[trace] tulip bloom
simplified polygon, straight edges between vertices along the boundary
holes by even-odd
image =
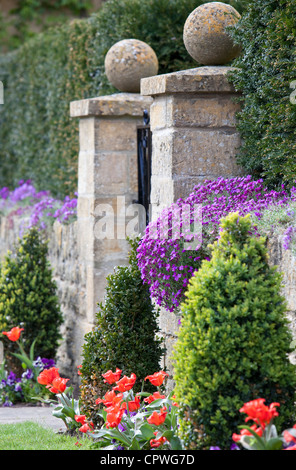
[[[93,431],[93,430],[90,426],[90,425],[86,423],[82,425],[79,429],[80,432],[85,433],[89,431]]]
[[[159,371],[161,372],[156,372],[152,375],[147,376],[145,379],[146,380],[148,379],[152,385],[157,386],[158,386],[162,385],[165,378],[166,377],[169,375],[163,371]]]
[[[251,432],[250,431],[246,429],[242,429],[240,434],[235,434],[235,432],[232,436],[232,438],[235,442],[239,442],[242,438],[244,436],[252,436]],[[256,427],[256,423],[255,425],[251,426],[251,429],[256,432],[257,435],[261,437],[263,433],[263,431],[261,427]]]
[[[138,396],[136,396],[134,400],[128,402],[128,408],[130,412],[132,412],[137,411],[140,407],[140,397]],[[126,409],[126,402],[123,402],[122,405],[123,408]]]
[[[148,397],[144,399],[144,402],[149,404],[153,401],[159,399],[164,399],[165,397],[165,395],[161,395],[158,391],[156,392],[154,392],[153,395],[151,395]]]
[[[278,411],[277,413],[276,407],[281,405],[278,403],[272,403],[268,408],[264,403],[266,399],[255,399],[255,400],[245,403],[239,412],[243,412],[248,415],[244,422],[252,420],[264,429],[266,425],[270,423],[270,422],[274,417],[278,416]]]
[[[106,393],[103,399],[99,398],[94,402],[97,404],[103,403],[106,407],[114,406],[122,401],[123,397],[123,395],[122,393],[116,394],[114,390],[111,390]]]
[[[166,407],[161,408],[161,409],[159,413],[156,412],[158,411],[154,411],[151,416],[147,418],[147,422],[150,424],[153,424],[157,426],[163,424],[166,418],[167,413],[166,411]]]
[[[120,379],[120,376],[122,372],[123,371],[118,368],[116,368],[116,370],[114,373],[110,370],[109,370],[104,374],[101,375],[105,378],[104,383],[112,384],[116,382]]]
[[[288,443],[292,442],[296,443],[296,437],[295,437],[287,430],[286,429],[283,433],[284,440]],[[295,426],[294,424],[293,429],[296,429],[296,425]]]
[[[75,421],[82,424],[83,426],[86,422],[86,415],[75,415]]]
[[[120,423],[124,412],[124,408],[120,407],[119,403],[117,405],[113,407],[107,408],[106,424],[106,428],[112,428],[117,427]]]
[[[116,382],[117,386],[112,388],[114,389],[112,390],[117,390],[121,392],[124,392],[130,390],[134,385],[136,380],[136,376],[133,372],[130,377],[125,376],[120,380]]]
[[[56,394],[63,393],[65,390],[67,386],[67,381],[68,383],[69,379],[61,378],[62,377],[58,377],[54,379],[53,378],[52,384],[47,385],[47,387],[51,392]]]
[[[157,448],[161,445],[165,443],[168,440],[163,436],[158,439],[152,439],[150,440],[150,444],[151,448]],[[158,432],[154,432],[156,433],[153,433],[156,437],[157,433]]]
[[[3,331],[2,334],[6,335],[7,336],[9,340],[14,342],[18,340],[19,340],[21,332],[25,329],[24,328],[14,327],[8,332]]]
[[[46,385],[47,386],[52,384],[53,380],[61,376],[59,376],[58,368],[54,367],[51,367],[53,368],[43,370],[39,375],[37,379],[38,383],[42,385]]]

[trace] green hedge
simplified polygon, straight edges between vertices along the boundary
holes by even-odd
[[[257,177],[263,177],[267,185],[275,187],[284,183],[289,185],[293,184],[296,178],[296,161],[295,157],[296,143],[295,135],[296,117],[296,105],[290,102],[290,96],[293,90],[290,85],[296,78],[296,71],[295,62],[296,56],[295,41],[296,27],[295,0],[251,0],[246,12],[238,23],[233,35],[238,42],[242,44],[243,52],[234,63],[239,69],[233,76],[234,85],[242,92],[243,106],[242,111],[238,116],[238,128],[241,134],[243,142],[239,156],[238,161],[247,171]]]
[[[186,51],[182,39],[183,26],[189,13],[204,1],[198,0],[106,0],[99,12],[84,20],[76,20],[33,37],[17,50],[4,56],[0,56],[0,79],[4,82],[5,104],[0,107],[0,186],[15,186],[18,180],[31,178],[38,189],[50,189],[55,196],[63,197],[76,191],[77,182],[78,120],[69,117],[69,103],[74,100],[117,92],[107,81],[104,70],[104,58],[109,48],[119,40],[132,37],[145,41],[155,50],[159,60],[159,74],[196,66]],[[228,1],[241,11],[243,1]]]

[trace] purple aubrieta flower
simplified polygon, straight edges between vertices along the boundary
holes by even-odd
[[[143,282],[148,285],[151,297],[155,300],[156,304],[164,307],[170,311],[174,311],[182,301],[190,279],[199,268],[204,259],[210,260],[211,253],[208,245],[219,238],[219,225],[221,218],[232,212],[238,212],[243,216],[249,213],[260,219],[264,210],[272,205],[285,206],[290,202],[296,200],[296,188],[291,188],[290,195],[283,189],[279,191],[269,190],[263,186],[263,180],[252,180],[251,176],[226,179],[220,178],[213,181],[207,181],[194,187],[193,191],[186,199],[181,199],[162,211],[157,219],[149,223],[137,249],[137,260]],[[199,217],[199,229],[202,233],[197,230],[190,231],[195,227],[196,219],[196,210]],[[195,244],[185,244],[190,234]],[[258,229],[254,226],[254,232],[258,234]]]
[[[282,241],[283,247],[286,251],[287,250],[290,248],[291,242],[293,238],[296,228],[292,226],[289,226],[285,231],[283,235],[283,239]]]
[[[77,195],[72,199],[68,196],[62,201],[56,199],[51,196],[49,191],[37,191],[31,180],[21,180],[16,188],[11,191],[5,187],[0,190],[0,209],[4,214],[12,216],[15,215],[22,215],[29,219],[21,229],[20,237],[24,231],[33,227],[37,227],[41,230],[45,229],[49,223],[52,223],[57,220],[62,223],[69,222],[71,218],[76,217],[77,211]]]

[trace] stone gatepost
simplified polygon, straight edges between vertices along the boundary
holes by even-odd
[[[97,308],[97,303],[104,300],[106,282],[106,278],[113,270],[115,266],[127,264],[129,246],[126,240],[125,225],[125,209],[138,199],[137,148],[137,126],[143,124],[143,111],[149,109],[151,102],[151,97],[143,97],[136,93],[119,93],[113,95],[71,102],[70,108],[71,117],[79,118],[79,140],[78,181],[78,247],[81,267],[86,283],[86,290],[80,301],[81,324],[82,328],[81,340],[93,325]]]
[[[240,145],[240,136],[236,128],[236,121],[235,116],[240,106],[233,100],[238,96],[226,77],[231,68],[227,66],[203,66],[197,68],[141,79],[141,94],[152,96],[154,100],[150,110],[150,119],[152,134],[152,160],[151,203],[154,208],[160,206],[168,206],[179,198],[187,197],[192,191],[195,185],[207,179],[216,179],[220,177],[233,177],[241,174],[241,169],[237,166],[235,156]]]
[[[188,197],[195,185],[204,181],[221,177],[229,178],[242,175],[242,171],[236,163],[236,156],[240,143],[240,135],[236,128],[236,113],[240,108],[235,99],[239,96],[228,79],[228,74],[232,69],[228,64],[239,52],[239,48],[232,43],[226,29],[237,22],[239,15],[231,6],[218,2],[203,4],[190,14],[184,26],[184,43],[188,53],[202,66],[186,70],[141,79],[141,95],[153,97],[153,103],[150,109],[150,121],[152,137],[151,204],[152,214],[151,219],[155,220],[162,209],[169,206],[178,199]],[[160,309],[160,328],[167,351],[163,365],[172,373],[171,353],[175,344],[178,321],[176,314]],[[168,388],[172,388],[172,382],[168,381]]]
[[[152,220],[155,220],[163,207],[169,206],[178,199],[188,197],[195,185],[207,179],[228,178],[237,176],[243,173],[236,163],[235,155],[240,144],[240,136],[236,128],[235,115],[239,108],[238,104],[233,101],[237,95],[227,78],[227,74],[232,68],[225,66],[204,66],[198,68],[142,79],[141,84],[141,94],[154,97],[150,110],[150,122],[152,133],[152,155],[151,192]],[[176,331],[178,327],[178,319],[175,314],[161,308],[160,319],[160,329],[163,335],[167,351],[164,364],[168,370],[172,370],[170,358],[176,338]]]

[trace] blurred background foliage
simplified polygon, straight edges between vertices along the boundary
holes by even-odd
[[[73,194],[77,189],[78,119],[71,119],[69,115],[69,105],[71,101],[117,92],[108,82],[104,69],[104,58],[110,47],[117,41],[128,38],[135,38],[147,42],[155,51],[159,60],[159,73],[165,73],[198,66],[188,54],[183,43],[183,27],[187,17],[196,7],[205,2],[200,0],[105,0],[95,12],[90,2],[80,2],[76,0],[60,0],[56,2],[36,0],[19,1],[11,17],[6,17],[6,27],[1,28],[0,80],[4,83],[4,105],[0,107],[0,186],[14,187],[20,179],[32,179],[37,188],[50,190],[55,197],[62,197]],[[241,14],[244,10],[249,0],[230,0],[224,3],[231,3]],[[39,27],[38,32],[29,27],[32,22]],[[12,26],[11,38],[7,33]]]

